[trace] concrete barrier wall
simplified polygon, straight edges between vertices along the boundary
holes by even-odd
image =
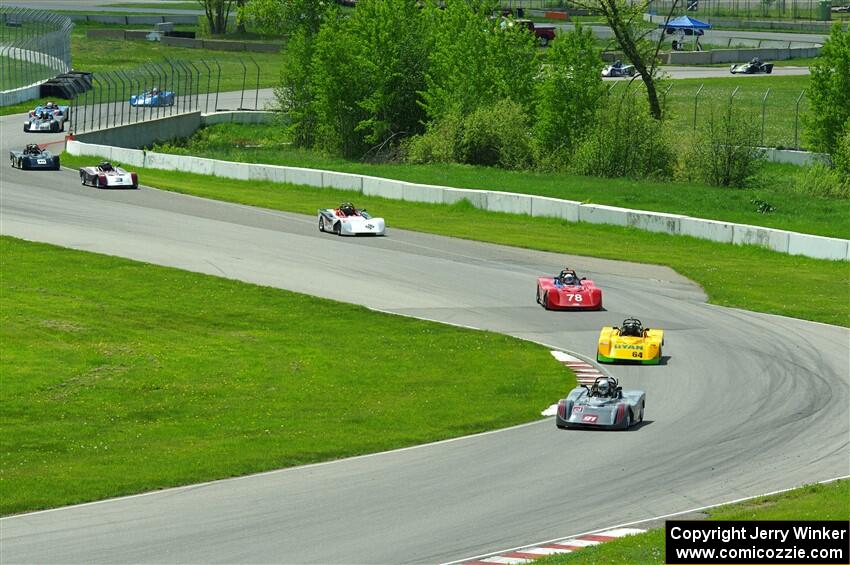
[[[199,16],[193,15],[164,15],[126,16],[122,15],[104,14],[66,14],[67,17],[74,21],[126,25],[131,24],[148,24],[152,25],[156,23],[167,22],[171,22],[177,24],[197,24],[199,20]]]
[[[77,140],[82,142],[114,146],[134,149],[151,145],[155,142],[187,137],[193,134],[201,125],[201,112],[194,112],[179,115],[160,118],[142,122],[83,133],[76,136]]]
[[[271,123],[277,113],[269,111],[230,111],[226,112],[220,112],[201,114],[201,122],[203,126],[225,123],[239,123],[244,124],[267,123]]]
[[[453,188],[413,183],[370,176],[282,166],[240,163],[149,152],[69,141],[66,150],[73,155],[85,154],[101,156],[132,165],[213,175],[225,178],[259,180],[353,191],[384,198],[451,205],[466,200],[474,207],[493,212],[556,218],[568,221],[615,225],[671,235],[682,235],[724,243],[757,245],[783,253],[833,260],[850,260],[850,244],[848,240],[810,235],[763,227],[709,220],[680,215],[630,209],[507,192]]]
[[[766,61],[785,60],[797,58],[815,57],[820,54],[821,47],[813,47],[809,46],[804,47],[782,48],[774,47],[739,48],[731,49],[715,49],[710,51],[694,52],[684,52],[674,51],[667,54],[667,64],[691,65],[737,63],[746,62],[756,57]],[[754,45],[758,44],[760,40],[742,40],[741,43],[748,42]]]

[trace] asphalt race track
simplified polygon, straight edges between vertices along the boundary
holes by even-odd
[[[0,233],[313,294],[384,310],[507,333],[593,356],[599,327],[633,315],[666,330],[665,363],[659,366],[612,368],[624,386],[647,390],[647,422],[630,432],[557,431],[551,418],[508,430],[410,449],[4,519],[0,520],[0,560],[4,563],[228,562],[355,563],[443,562],[848,474],[850,332],[843,328],[707,305],[699,288],[666,268],[536,252],[396,230],[391,217],[386,239],[344,239],[317,232],[316,218],[239,206],[144,188],[138,191],[107,191],[81,186],[76,171],[42,172],[18,171],[4,165],[0,171]],[[535,276],[557,271],[567,263],[592,277],[604,290],[606,313],[548,313],[534,303]],[[20,132],[20,116],[2,117],[2,150],[59,138]],[[471,399],[470,410],[487,410]]]

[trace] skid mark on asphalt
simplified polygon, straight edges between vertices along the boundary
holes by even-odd
[[[491,556],[474,558],[470,560],[459,562],[463,565],[483,565],[506,564],[510,565],[526,563],[548,555],[570,553],[577,551],[583,548],[601,544],[622,537],[642,533],[646,530],[635,528],[617,528],[597,533],[547,542],[539,545],[515,549]]]

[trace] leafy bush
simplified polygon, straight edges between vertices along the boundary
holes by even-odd
[[[457,148],[459,144],[459,138],[463,129],[463,118],[458,112],[452,112],[429,124],[427,131],[423,134],[409,139],[405,148],[407,161],[413,163],[449,163],[458,161]]]
[[[602,61],[591,30],[583,30],[578,23],[574,32],[561,32],[548,50],[546,67],[541,78],[537,83],[536,125],[533,130],[539,154],[539,163],[545,168],[559,169],[568,163],[578,141],[592,129],[596,112],[603,98],[605,91],[601,76]]]
[[[595,128],[580,143],[569,166],[570,170],[576,174],[609,177],[656,178],[666,178],[672,175],[675,162],[675,156],[663,122],[652,117],[645,102],[639,102],[634,94],[627,93],[620,97],[606,99],[596,113]]]
[[[532,155],[528,123],[525,113],[519,104],[510,100],[502,100],[493,105],[478,108],[465,118],[462,131],[458,141],[457,155],[460,162],[470,164],[490,166],[496,165],[509,169],[520,169],[528,167],[532,164]]]
[[[850,119],[846,122],[843,136],[840,140],[835,150],[832,154],[832,160],[837,172],[842,176],[845,183],[850,183]]]
[[[836,23],[822,49],[820,55],[810,67],[811,75],[807,93],[811,109],[806,118],[809,136],[816,150],[833,154],[847,129],[847,125],[850,121],[850,32],[841,30],[841,23]]]
[[[735,113],[729,106],[719,118],[712,112],[705,127],[699,131],[688,146],[679,170],[681,176],[686,179],[700,181],[714,186],[743,188],[748,185],[758,174],[764,159],[764,153],[758,146],[758,129],[753,121],[743,113]]]
[[[519,104],[510,100],[502,100],[494,104],[478,108],[465,117],[454,112],[435,122],[424,135],[412,139],[407,147],[407,160],[416,163],[439,162],[453,162],[489,166],[498,166],[509,169],[523,169],[533,165],[533,153],[527,115]]]
[[[797,175],[794,190],[799,193],[818,197],[850,199],[850,178],[836,168],[831,167],[824,163],[819,162],[804,168],[803,172]]]
[[[535,37],[521,25],[509,25],[504,21],[491,19],[492,3],[481,0],[445,2],[445,9],[438,9],[435,4],[430,4],[427,10],[433,43],[427,60],[426,87],[422,93],[422,101],[430,120],[439,120],[454,111],[466,116],[480,106],[491,105],[502,99],[511,99],[527,108],[532,108],[534,80],[540,69],[540,62],[537,56]]]

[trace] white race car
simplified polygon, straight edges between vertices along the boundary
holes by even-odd
[[[99,188],[127,188],[138,189],[138,180],[135,172],[129,172],[119,167],[115,167],[108,162],[103,162],[93,167],[83,167],[79,169],[81,184],[88,185]]]
[[[330,232],[340,235],[350,236],[371,235],[385,235],[385,222],[383,218],[376,218],[371,216],[364,210],[358,210],[350,203],[343,203],[338,208],[324,209],[318,209],[318,227],[321,232]]]

